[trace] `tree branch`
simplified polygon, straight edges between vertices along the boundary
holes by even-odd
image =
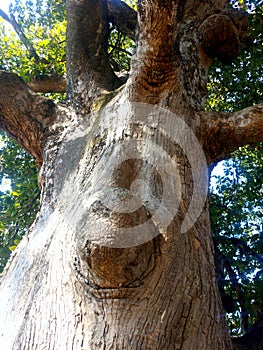
[[[255,324],[249,332],[242,336],[237,338],[232,338],[233,345],[235,350],[261,350],[263,347],[263,316],[260,321]]]
[[[224,266],[229,277],[231,283],[234,289],[240,306],[241,312],[240,318],[242,331],[248,331],[248,313],[245,306],[245,300],[244,300],[242,291],[235,272],[226,256],[225,255]]]
[[[27,84],[31,90],[36,91],[34,92],[49,93],[53,93],[51,92],[58,93],[62,93],[66,92],[66,85],[67,81],[65,76],[51,75],[43,75],[39,77],[28,82]]]
[[[219,112],[202,112],[198,113],[200,118],[201,126],[200,130],[203,130],[200,140],[203,146],[208,162],[213,163],[229,157],[230,153],[247,144],[253,144],[263,141],[263,104],[258,104],[233,113]]]
[[[15,31],[18,35],[20,39],[28,50],[30,54],[30,58],[35,58],[37,62],[49,63],[44,59],[41,59],[37,53],[33,46],[27,38],[24,33],[20,25],[16,22],[15,18],[11,13],[10,17],[3,11],[0,8],[0,16],[5,20],[11,24]]]
[[[167,0],[163,1],[159,0],[154,1],[150,0],[140,0],[138,8],[138,43],[135,54],[132,61],[132,67],[130,76],[128,89],[131,99],[135,100],[139,99],[141,101],[155,104],[160,100],[162,91],[171,91],[171,95],[175,96],[178,93],[176,77],[178,73],[177,69],[179,65],[180,59],[178,56],[175,34],[177,29],[177,8],[178,0]]]
[[[150,0],[142,0],[139,4],[139,43],[141,40],[146,47],[148,55],[153,50],[152,56],[159,55],[159,65],[161,60],[162,56],[169,57],[175,56],[175,41],[174,34],[176,29],[177,15],[177,11],[175,10],[178,6],[178,0],[157,0],[153,2]],[[155,29],[154,33],[158,33],[158,41],[153,33],[153,28]]]
[[[42,144],[46,130],[52,123],[56,115],[56,107],[53,101],[33,93],[30,90],[20,77],[14,74],[0,71],[0,127],[30,153],[35,159],[37,163],[42,164]]]
[[[130,7],[122,1],[118,0],[108,0],[108,8],[109,20],[118,30],[132,39],[135,40],[136,35],[137,21],[137,13]]]
[[[65,93],[66,91],[66,87],[67,81],[65,76],[53,75],[43,75],[39,77],[32,80],[27,83],[28,87],[35,92],[42,93]],[[119,80],[122,84],[126,83],[126,82],[128,78],[128,74],[127,73],[119,72],[115,72],[115,73],[119,79]]]
[[[91,0],[81,1],[67,0],[67,14],[68,18],[67,33],[67,55],[68,93],[69,100],[77,106],[85,108],[91,104],[93,100],[103,90],[110,91],[120,86],[120,82],[114,73],[110,65],[107,52],[107,45],[109,30],[108,25],[107,0]]]

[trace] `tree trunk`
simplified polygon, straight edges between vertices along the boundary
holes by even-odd
[[[232,343],[225,325],[221,302],[216,284],[207,195],[209,165],[240,145],[245,134],[247,143],[262,140],[262,106],[252,107],[233,115],[217,114],[217,119],[203,111],[206,95],[206,76],[213,56],[229,60],[238,53],[244,18],[226,9],[224,1],[161,1],[142,0],[139,5],[137,53],[133,59],[131,73],[126,85],[113,91],[120,83],[108,63],[105,44],[107,37],[107,5],[105,1],[78,1],[68,0],[68,107],[56,105],[47,121],[44,112],[23,114],[22,124],[29,116],[38,125],[18,140],[24,145],[34,135],[42,141],[37,144],[37,151],[41,146],[43,162],[40,180],[42,187],[42,205],[36,221],[13,255],[1,281],[0,297],[1,345],[5,350],[62,349],[148,349],[217,350],[232,349]],[[1,124],[11,133],[15,135],[17,113],[8,110],[0,89]],[[23,101],[34,103],[38,97],[24,87]],[[36,146],[32,142],[26,147],[34,153]],[[213,135],[217,135],[217,144],[226,146],[214,147]],[[226,32],[220,33],[219,23],[225,25]],[[256,129],[260,130],[255,141],[252,135]]]
[[[164,110],[136,104],[123,105],[129,90],[124,90],[116,96],[123,101],[116,113],[115,100],[97,115],[79,121],[76,130],[69,124],[59,150],[59,142],[53,135],[49,142],[44,172],[44,185],[41,211],[34,226],[17,250],[8,269],[20,277],[7,278],[1,287],[7,299],[1,312],[5,317],[4,322],[6,331],[4,341],[6,349],[36,349],[40,348],[73,349],[231,349],[230,339],[224,325],[223,314],[216,286],[213,259],[213,251],[209,228],[208,207],[204,200],[200,215],[184,220],[191,204],[195,176],[204,176],[204,171],[199,164],[193,164],[193,159],[200,157],[198,147],[189,150],[186,144],[194,142],[186,124],[182,141],[176,129],[182,115],[169,114],[164,124]],[[167,122],[171,135],[162,132],[162,127]],[[207,184],[201,182],[199,191],[207,191]],[[15,301],[14,310],[10,314],[10,304]],[[134,205],[127,196],[135,195]],[[197,175],[192,173],[191,166],[196,166]],[[206,193],[199,193],[199,199],[206,198]],[[188,152],[189,160],[185,159],[183,152]],[[154,113],[154,121],[149,120],[149,115]],[[182,151],[174,142],[181,143]],[[182,233],[182,222],[187,229]],[[95,118],[93,126],[86,127]],[[120,205],[126,208],[126,212],[121,211]],[[201,165],[206,165],[201,158]]]

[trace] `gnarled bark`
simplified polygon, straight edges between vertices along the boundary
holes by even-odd
[[[221,112],[203,112],[199,114],[201,122],[201,128],[203,135],[202,143],[207,156],[208,162],[211,163],[224,159],[230,155],[230,153],[242,146],[255,143],[262,142],[263,128],[263,104],[248,107],[242,110],[231,113]]]
[[[67,63],[68,85],[67,91],[69,97],[79,109],[89,107],[94,99],[103,91],[109,91],[113,90],[120,85],[120,84],[109,63],[107,52],[108,24],[107,19],[107,2],[104,0],[98,0],[95,4],[93,0],[87,1],[82,0],[77,2],[72,0],[67,0],[67,7],[68,18],[67,31]]]
[[[41,164],[43,159],[43,143],[45,140],[45,134],[54,121],[57,113],[57,107],[53,101],[37,95],[32,92],[23,81],[23,80],[14,74],[3,72],[0,72],[0,127],[12,137],[34,157],[37,163]]]

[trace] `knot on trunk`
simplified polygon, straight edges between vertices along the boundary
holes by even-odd
[[[227,9],[221,13],[212,15],[205,19],[199,28],[201,36],[201,43],[204,50],[207,55],[213,58],[216,57],[222,62],[226,64],[230,64],[239,54],[241,49],[241,43],[243,39],[248,25],[247,20],[246,11],[239,11],[232,9]]]
[[[79,257],[75,259],[75,268],[79,275],[85,283],[90,293],[99,298],[124,298],[129,296],[136,289],[144,284],[144,281],[154,270],[162,239],[160,236],[151,241],[135,247],[125,248],[112,248],[103,246],[87,241],[84,247],[80,248],[78,253]]]

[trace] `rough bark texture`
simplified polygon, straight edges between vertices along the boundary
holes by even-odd
[[[31,81],[26,84],[34,91],[44,93],[56,92],[57,93],[62,93],[66,92],[66,87],[67,81],[65,76],[49,75],[44,75]]]
[[[104,0],[95,1],[82,0],[77,2],[73,0],[67,2],[68,23],[67,26],[67,63],[68,85],[68,96],[75,104],[76,108],[84,108],[88,106],[91,100],[104,90],[108,91],[112,90],[120,85],[109,63],[107,55],[107,37],[108,33],[107,10],[107,2]]]
[[[207,73],[213,56],[229,61],[238,54],[245,21],[244,16],[225,11],[227,1],[207,1],[143,0],[139,3],[137,51],[132,63],[131,75],[124,87],[113,91],[120,84],[109,65],[106,48],[107,34],[107,5],[105,1],[79,1],[67,0],[68,25],[67,44],[68,90],[68,109],[57,106],[34,94],[15,76],[1,73],[0,92],[0,109],[1,127],[12,135],[40,161],[44,160],[42,171],[42,206],[35,223],[12,256],[1,281],[0,296],[1,303],[0,318],[1,324],[0,341],[6,350],[61,349],[132,349],[231,350],[233,346],[224,322],[223,312],[215,277],[212,240],[210,233],[208,201],[201,205],[201,211],[185,233],[181,233],[197,182],[201,198],[206,196],[206,168],[199,159],[198,148],[191,146],[195,139],[203,146],[208,165],[244,144],[263,141],[262,106],[251,107],[233,114],[204,112]],[[145,205],[131,212],[109,211],[102,201],[94,197],[95,189],[99,189],[106,199],[108,193],[103,189],[109,178],[115,190],[114,195],[124,200],[131,186],[139,187],[143,198],[153,197]],[[141,237],[150,234],[152,238],[138,244],[117,246],[108,243],[114,241],[119,228],[130,228],[149,220],[146,232],[139,232]],[[161,204],[164,194],[178,207],[167,226],[163,227],[152,213],[152,208]],[[154,120],[148,119],[139,123],[134,102],[156,105]],[[155,147],[169,155],[170,165],[165,168],[165,184],[159,172],[153,151]],[[138,157],[123,158],[123,150],[132,139],[136,144]],[[161,108],[168,109],[173,116],[165,134],[160,131],[164,116]],[[74,201],[76,192],[89,203],[84,217],[78,218],[82,203]],[[69,193],[62,187],[73,179],[77,188],[68,187]],[[141,178],[147,182],[147,187],[134,182]],[[120,113],[122,105],[128,106],[124,114]],[[215,41],[220,39],[220,49],[215,48]],[[230,45],[234,44],[234,54],[229,52]],[[222,35],[220,23],[224,23],[225,30]],[[112,170],[112,160],[117,166]],[[165,192],[168,183],[170,191]],[[180,142],[187,148],[182,149]]]
[[[54,122],[58,109],[54,103],[50,100],[34,94],[20,78],[14,74],[10,74],[5,72],[0,72],[0,127],[10,135],[36,159],[37,163],[41,164],[43,159],[42,150],[42,143],[44,140],[49,126]]]
[[[203,112],[199,114],[201,122],[201,128],[205,133],[202,143],[207,155],[208,162],[211,163],[227,158],[236,148],[237,143],[240,147],[247,144],[262,142],[262,126],[263,104],[249,107],[237,112],[229,113]]]

